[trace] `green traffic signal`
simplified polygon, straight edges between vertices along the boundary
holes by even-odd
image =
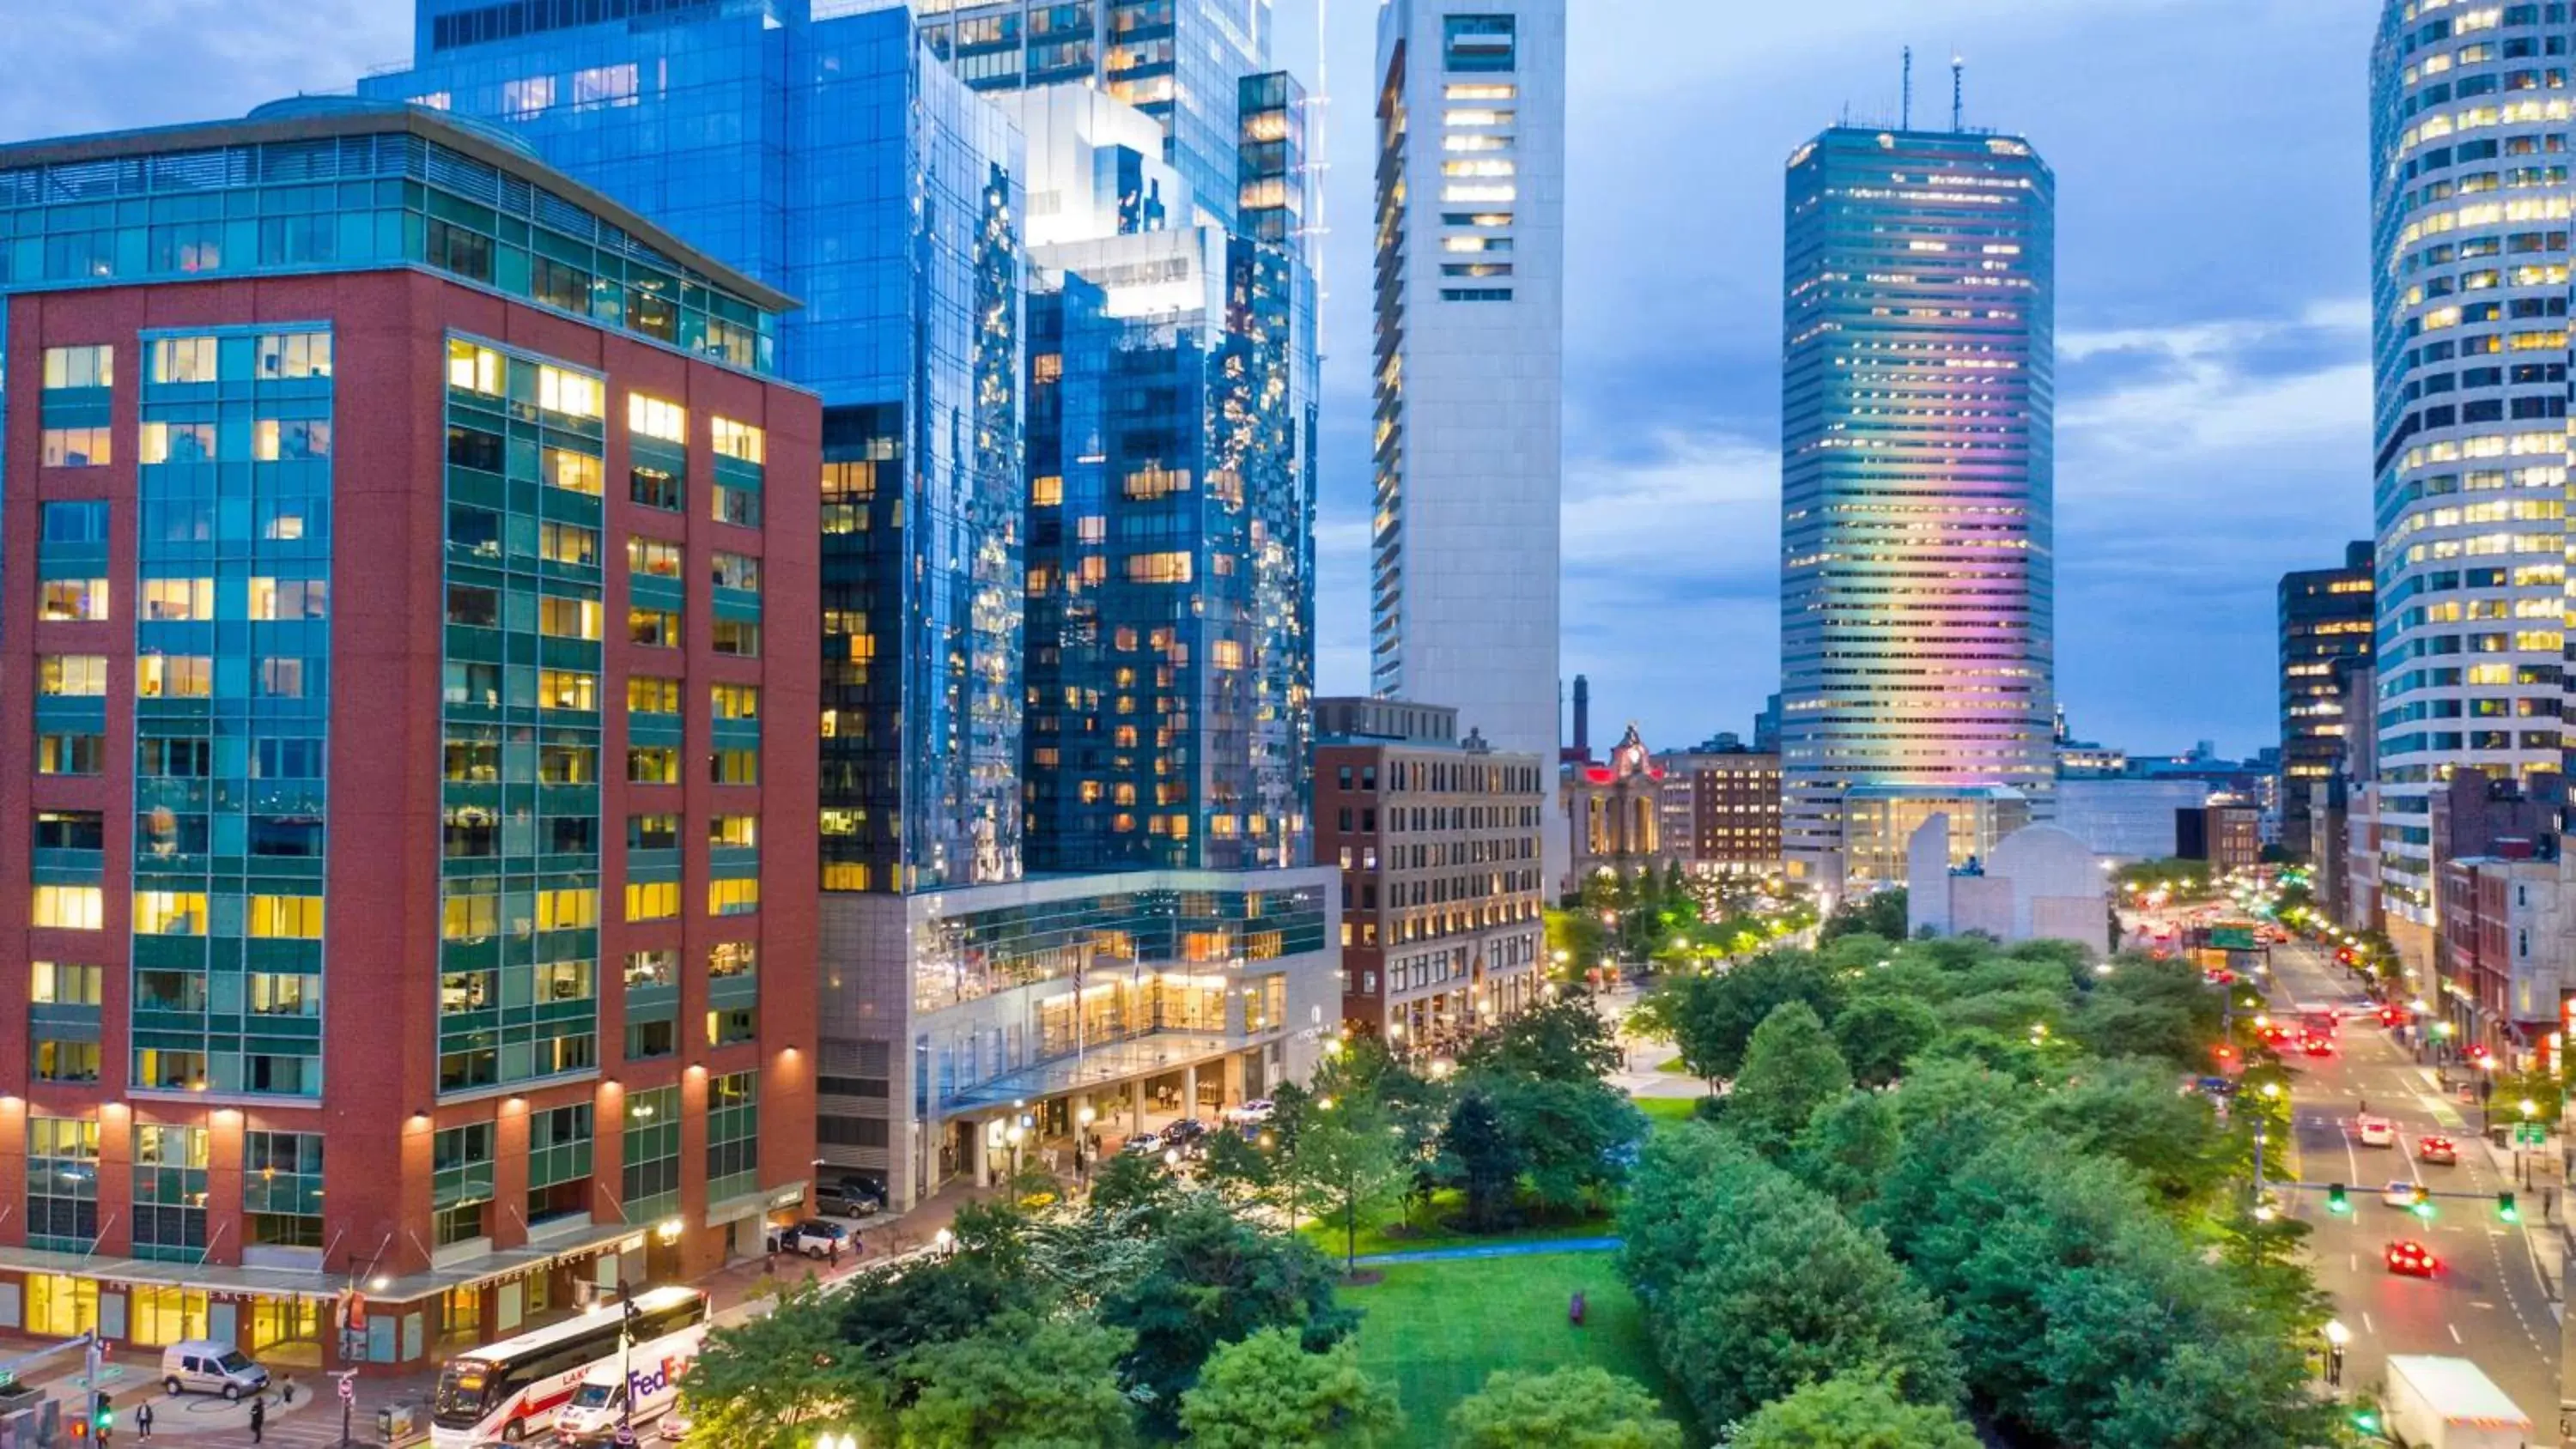
[[[2330,1212],[2336,1214],[2347,1214],[2351,1212],[2351,1206],[2345,1185],[2339,1182],[2328,1185],[2327,1204]]]
[[[2500,1219],[2508,1223],[2515,1223],[2519,1221],[2519,1216],[2516,1195],[2513,1191],[2500,1191],[2497,1196],[2497,1208]]]
[[[2351,1417],[2355,1428],[2363,1433],[2374,1434],[2378,1433],[2380,1426],[2380,1418],[2376,1411],[2369,1409],[2357,1409]]]

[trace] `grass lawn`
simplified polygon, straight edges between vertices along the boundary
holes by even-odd
[[[1442,1225],[1461,1211],[1463,1197],[1457,1190],[1445,1189],[1436,1194],[1429,1207],[1415,1209],[1413,1231],[1404,1233],[1402,1213],[1387,1211],[1373,1222],[1364,1220],[1355,1241],[1359,1256],[1468,1245],[1616,1235],[1615,1218],[1607,1216],[1534,1224],[1490,1234],[1466,1234]],[[1345,1255],[1345,1237],[1338,1223],[1303,1223],[1299,1231],[1337,1262]]]
[[[1694,1119],[1700,1097],[1637,1097],[1630,1100],[1647,1117],[1652,1125],[1659,1129],[1688,1122]]]
[[[1618,1278],[1612,1253],[1568,1253],[1390,1266],[1380,1284],[1341,1290],[1342,1302],[1365,1312],[1357,1337],[1361,1362],[1370,1372],[1396,1387],[1408,1424],[1401,1443],[1414,1449],[1435,1449],[1444,1442],[1446,1414],[1497,1369],[1542,1370],[1585,1363],[1634,1379],[1663,1397],[1668,1411],[1688,1426],[1687,1412],[1657,1367],[1637,1303]],[[1587,1322],[1580,1329],[1568,1323],[1567,1302],[1578,1288],[1587,1294]]]

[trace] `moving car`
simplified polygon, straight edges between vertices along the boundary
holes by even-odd
[[[1127,1138],[1121,1150],[1127,1153],[1141,1155],[1159,1154],[1166,1146],[1161,1134],[1149,1131]]]
[[[2423,1189],[2421,1185],[2410,1180],[2392,1180],[2386,1184],[2382,1196],[2383,1203],[2391,1207],[2409,1211],[2413,1210]]]
[[[2392,1274],[2430,1278],[2436,1275],[2440,1267],[2439,1261],[2422,1243],[2412,1240],[2402,1240],[2389,1244],[2385,1254],[2386,1266]]]
[[[1208,1124],[1195,1118],[1181,1118],[1167,1125],[1162,1131],[1162,1138],[1167,1146],[1187,1146],[1205,1137],[1210,1130]]]
[[[2355,1119],[2356,1134],[2361,1145],[2375,1147],[2394,1147],[2396,1139],[2393,1123],[2385,1118],[2362,1114]]]
[[[2332,1038],[2324,1035],[2310,1034],[2303,1037],[2300,1044],[2303,1052],[2310,1057],[2321,1057],[2333,1055],[2334,1045]]]
[[[2456,1146],[2450,1138],[2433,1135],[2423,1135],[2416,1140],[2416,1156],[2421,1163],[2435,1165],[2456,1165],[2458,1160]]]
[[[231,1344],[205,1340],[186,1340],[166,1347],[161,1366],[163,1387],[172,1396],[184,1393],[219,1394],[229,1402],[265,1389],[270,1381],[267,1371]]]

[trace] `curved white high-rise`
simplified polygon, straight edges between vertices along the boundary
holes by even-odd
[[[2455,770],[2472,767],[2513,778],[2562,768],[2568,262],[2570,221],[2568,4],[2387,0],[2372,58],[2374,457],[2381,875],[2390,931],[2413,964],[2429,959],[2437,905],[2431,797]]]

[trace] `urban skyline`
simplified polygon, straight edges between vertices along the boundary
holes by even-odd
[[[2160,66],[2210,64],[2163,5],[1850,4],[1826,13],[1730,17],[1726,45],[1631,54],[1577,2],[1570,45],[1564,675],[1590,674],[1601,723],[1638,718],[1652,739],[1745,729],[1773,684],[1766,671],[1690,669],[1660,641],[1677,627],[1764,659],[1776,653],[1777,217],[1772,205],[1720,206],[1712,195],[1773,196],[1789,149],[1844,113],[1875,120],[1898,110],[1898,44],[1916,44],[1918,121],[1947,113],[1946,45],[1966,54],[1966,119],[2024,131],[2061,174],[2060,695],[2082,735],[2152,752],[2210,737],[2233,756],[2272,742],[2270,588],[2281,572],[2330,563],[2343,540],[2369,532],[2366,498],[2349,481],[2368,472],[2366,92],[2363,55],[2376,15],[2320,0],[2243,16],[2244,56],[2269,55],[2262,79],[2186,97],[2156,83]],[[235,114],[283,93],[334,89],[409,52],[412,8],[395,0],[348,0],[321,26],[309,5],[227,3],[218,63],[176,72],[131,29],[73,16],[28,37],[13,58],[48,76],[46,90],[0,93],[0,140]],[[1331,8],[1321,478],[1318,535],[1318,692],[1368,686],[1369,176],[1376,142],[1367,100],[1376,7],[1342,1]],[[2266,235],[2315,266],[2257,267],[2219,231],[2185,224],[2199,214],[2255,216]],[[1314,12],[1303,0],[1281,0],[1271,31],[1281,65],[1314,84]],[[1679,0],[1623,8],[1623,25],[1691,35],[1715,25]],[[2174,152],[2225,154],[2229,163],[2182,176],[2161,163]],[[1701,185],[1676,190],[1658,157],[1688,155]],[[202,9],[201,0],[160,0],[170,17]]]

